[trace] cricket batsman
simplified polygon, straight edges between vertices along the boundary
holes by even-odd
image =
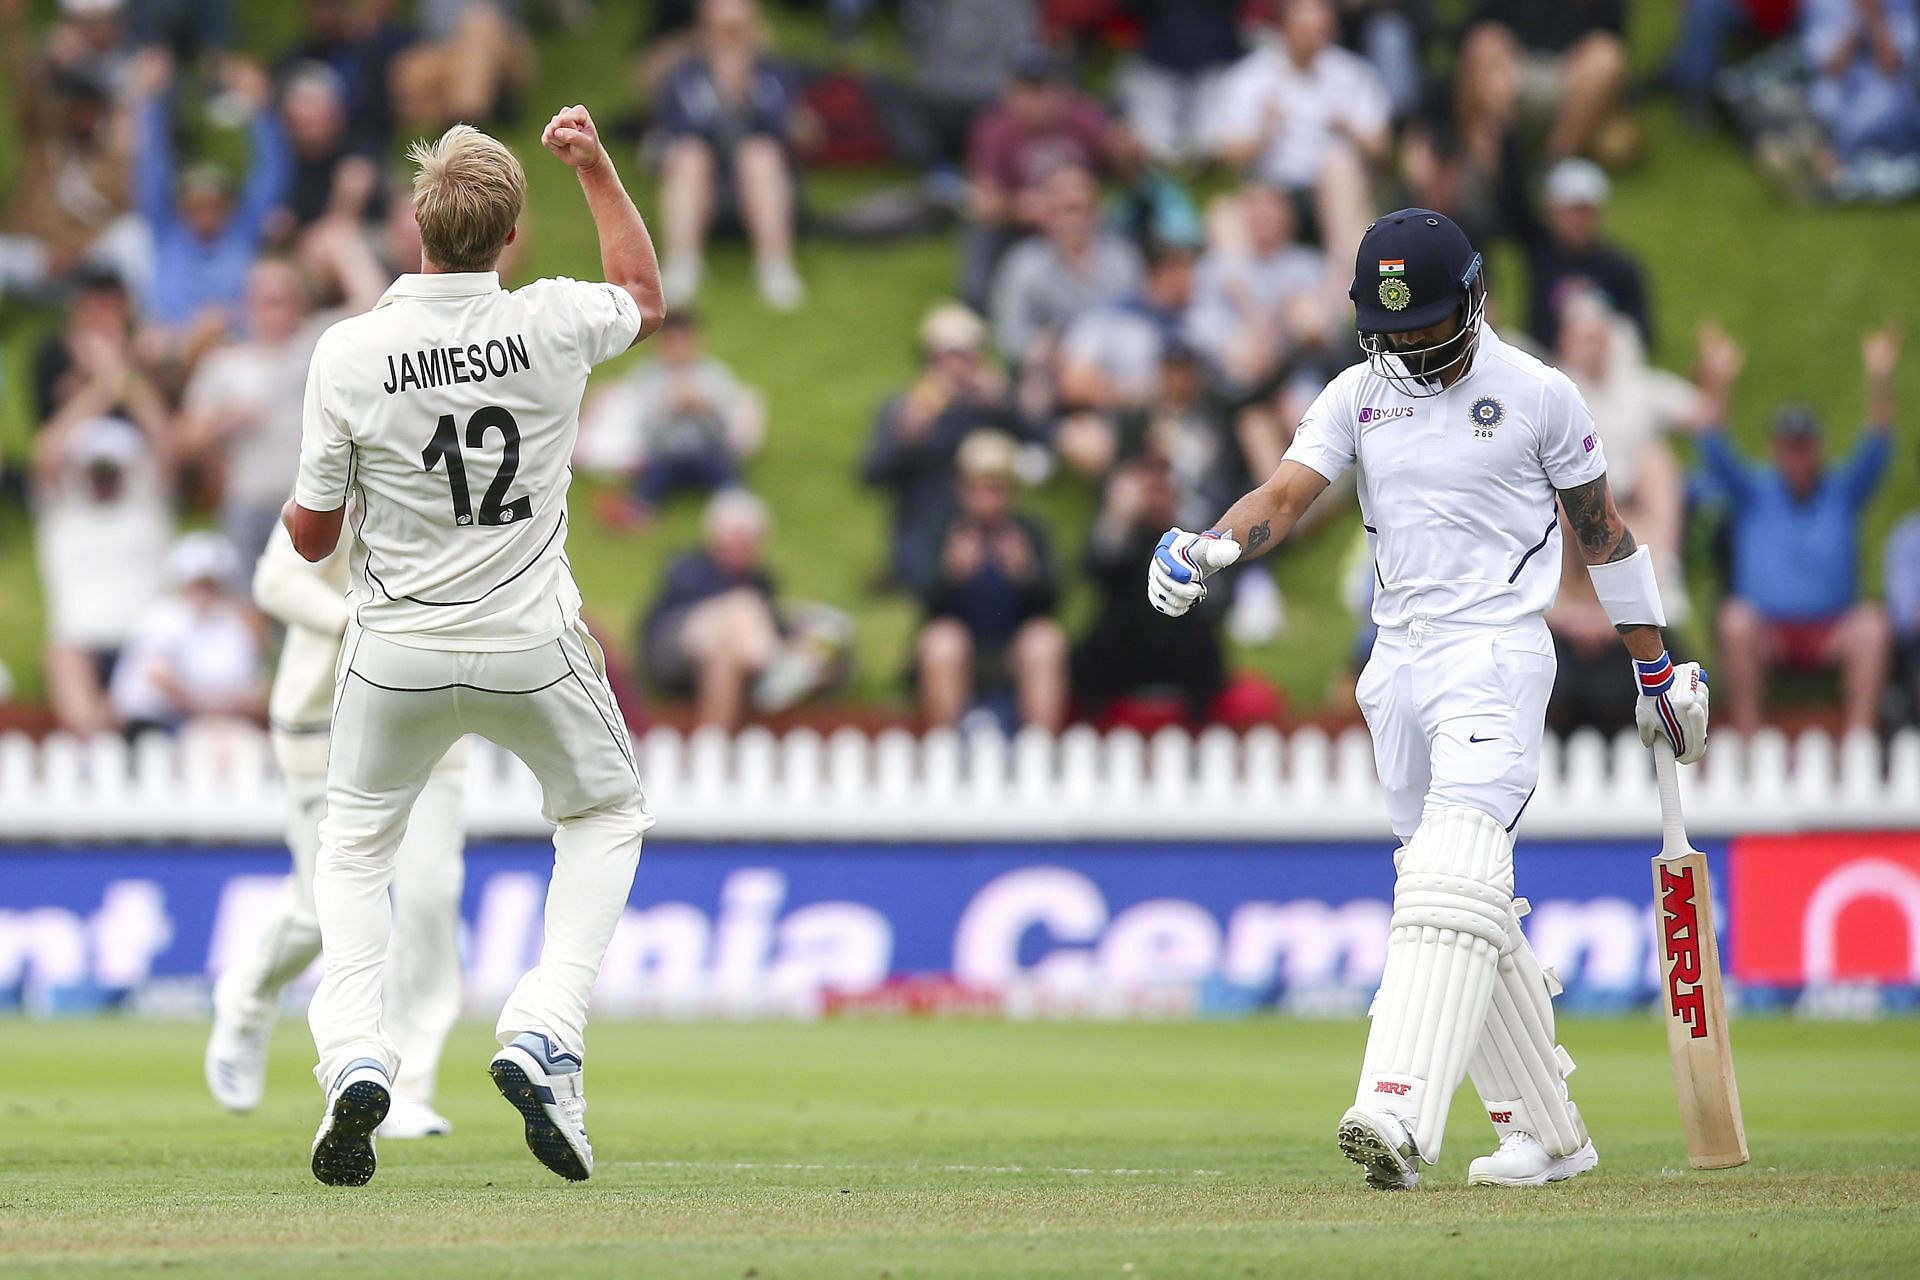
[[[464,124],[412,149],[422,269],[399,277],[371,311],[339,321],[319,339],[307,381],[299,475],[284,517],[299,555],[316,562],[334,550],[354,494],[351,609],[334,696],[326,797],[314,891],[326,972],[309,1008],[326,1108],[311,1150],[311,1171],[324,1184],[364,1185],[376,1170],[373,1133],[389,1110],[401,1057],[382,1010],[395,856],[437,763],[464,734],[480,734],[516,754],[537,777],[556,834],[540,961],[516,985],[498,1019],[490,1076],[523,1120],[528,1148],[550,1170],[573,1181],[590,1177],[594,1159],[585,1124],[584,1037],[590,992],[630,892],[649,815],[628,736],[566,559],[567,499],[580,402],[590,370],[656,331],[665,315],[654,246],[584,106],[563,108],[543,131],[543,145],[575,172],[597,232],[604,283],[549,278],[508,293],[494,269],[521,216],[526,181],[519,159],[499,141]]]
[[[348,569],[350,535],[320,562],[310,564],[295,552],[286,530],[278,529],[258,563],[253,580],[254,603],[287,629],[269,700],[270,742],[284,781],[292,868],[249,950],[222,974],[214,989],[215,1020],[205,1054],[205,1078],[215,1101],[233,1112],[250,1112],[264,1095],[268,1048],[282,992],[321,952],[312,888],[325,795],[331,705],[342,637],[350,620]],[[431,772],[397,852],[394,896],[395,932],[386,993],[387,1019],[403,1062],[391,1106],[377,1132],[388,1139],[445,1135],[451,1124],[432,1107],[441,1049],[460,1009],[459,907],[463,881],[463,806],[467,751],[457,743]]]
[[[1379,636],[1357,689],[1399,847],[1391,929],[1354,1105],[1340,1120],[1337,1143],[1377,1190],[1413,1190],[1422,1164],[1438,1161],[1452,1094],[1469,1074],[1499,1139],[1495,1152],[1472,1161],[1469,1183],[1527,1187],[1565,1179],[1594,1168],[1599,1158],[1565,1084],[1574,1062],[1557,1043],[1550,1000],[1559,987],[1537,962],[1520,928],[1527,904],[1514,896],[1513,834],[1537,781],[1544,716],[1557,665],[1544,616],[1557,595],[1563,510],[1598,595],[1633,660],[1642,741],[1665,737],[1682,763],[1702,757],[1708,728],[1708,680],[1697,664],[1673,664],[1661,640],[1665,617],[1649,553],[1623,524],[1608,488],[1604,452],[1590,412],[1567,377],[1505,342],[1486,323],[1484,262],[1452,220],[1424,208],[1382,216],[1363,235],[1350,292],[1365,361],[1340,373],[1310,408],[1278,469],[1205,532],[1167,531],[1149,565],[1150,602],[1177,617],[1205,596],[1208,576],[1283,539],[1317,495],[1352,466],[1377,578],[1372,612]]]

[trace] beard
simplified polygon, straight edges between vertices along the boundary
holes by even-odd
[[[1471,338],[1471,327],[1462,322],[1453,335],[1437,343],[1404,351],[1388,348],[1403,364],[1411,376],[1424,380],[1439,376],[1461,359]]]

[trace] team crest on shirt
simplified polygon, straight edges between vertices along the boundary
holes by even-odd
[[[1488,439],[1493,438],[1494,430],[1504,421],[1505,411],[1502,401],[1492,396],[1484,396],[1474,400],[1469,412],[1473,423],[1475,438]]]

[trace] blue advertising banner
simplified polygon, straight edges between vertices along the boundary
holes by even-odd
[[[595,996],[601,1014],[813,1013],[906,984],[938,982],[1014,1013],[1201,1011],[1257,1007],[1362,1008],[1383,966],[1392,886],[1391,846],[1381,843],[701,844],[650,842]],[[128,1002],[149,1007],[203,1000],[206,984],[248,946],[287,866],[284,852],[261,848],[0,846],[0,1006],[52,1013]],[[1523,843],[1518,858],[1518,885],[1533,907],[1524,924],[1544,964],[1557,970],[1572,1004],[1608,1006],[1649,999],[1655,989],[1647,846],[1600,841]],[[475,1009],[492,1009],[537,956],[550,851],[540,844],[478,844],[469,849],[463,907],[468,998]],[[1717,887],[1726,895],[1725,844],[1713,843]]]

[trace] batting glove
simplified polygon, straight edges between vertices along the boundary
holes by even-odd
[[[1704,754],[1708,732],[1709,696],[1707,673],[1696,663],[1673,664],[1665,652],[1655,662],[1635,660],[1634,665],[1641,695],[1636,706],[1636,721],[1642,743],[1650,747],[1662,736],[1671,743],[1676,760],[1684,764],[1696,763]]]
[[[1196,534],[1174,528],[1167,531],[1158,542],[1149,569],[1149,599],[1154,608],[1169,616],[1183,616],[1193,605],[1206,598],[1205,580],[1210,574],[1233,564],[1241,555],[1241,547],[1229,534],[1211,531]]]

